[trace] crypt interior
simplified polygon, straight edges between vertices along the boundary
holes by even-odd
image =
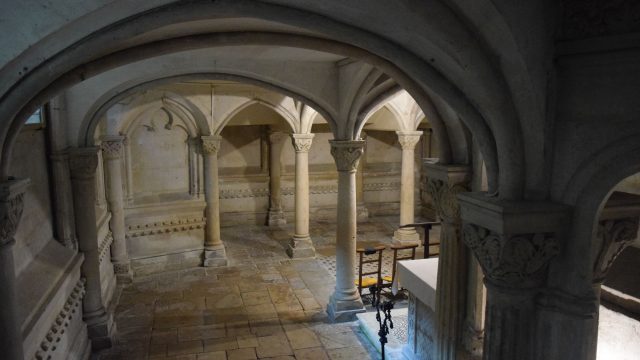
[[[7,0],[0,3],[0,75],[0,345],[3,359],[206,359],[227,360],[246,359],[631,360],[640,354],[640,108],[640,5],[632,1],[576,0],[526,2],[458,1],[373,1],[365,7],[360,1],[179,1],[61,0],[56,2]],[[394,308],[378,314],[375,301]]]

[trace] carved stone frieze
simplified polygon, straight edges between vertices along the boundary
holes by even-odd
[[[74,317],[82,317],[82,309],[80,308],[85,292],[85,279],[81,278],[75,286],[66,302],[51,326],[47,334],[40,344],[40,348],[36,352],[34,358],[36,360],[43,360],[52,358],[57,349],[57,345],[65,334],[66,330],[69,326]]]
[[[100,243],[98,251],[99,255],[99,262],[101,263],[109,252],[110,247],[113,241],[113,236],[111,231],[108,231],[106,235],[102,241]]]
[[[460,193],[469,191],[467,183],[457,183],[450,185],[443,180],[433,179],[428,179],[427,184],[427,190],[433,201],[433,203],[438,215],[445,221],[452,223],[456,223],[460,222],[460,207],[457,196]]]
[[[249,198],[260,197],[269,197],[269,189],[264,188],[262,189],[221,189],[219,194],[219,198],[222,199]]]
[[[296,152],[309,152],[309,151],[311,147],[314,136],[313,134],[292,134],[292,143]]]
[[[468,223],[463,226],[463,238],[465,243],[474,253],[484,271],[485,277],[493,283],[513,287],[537,285],[544,277],[545,271],[550,260],[559,253],[559,247],[556,238],[550,233],[538,233],[507,235],[499,234],[476,225]]]
[[[220,147],[221,141],[221,136],[217,135],[213,135],[211,136],[202,136],[201,138],[202,150],[204,154],[217,154],[218,151]]]
[[[640,32],[640,2],[633,0],[563,0],[563,17],[562,36],[566,39],[580,39],[598,36],[624,34],[635,32]]]
[[[203,217],[196,217],[194,218],[189,218],[175,219],[144,224],[128,225],[127,237],[136,237],[160,234],[179,232],[187,231],[204,228],[207,219]]]
[[[637,238],[640,218],[636,217],[605,220],[598,223],[597,236],[602,245],[594,263],[593,274],[593,282],[602,282],[618,255]]]
[[[401,146],[402,150],[414,150],[416,145],[419,141],[422,134],[422,131],[397,131],[398,141]]]
[[[98,147],[89,147],[87,148],[75,148],[70,152],[69,165],[72,179],[93,179],[95,176],[98,163],[98,157],[97,155]]]
[[[20,179],[16,180],[8,180],[0,185],[0,246],[5,246],[13,243],[15,234],[19,225],[20,219],[22,215],[24,206],[24,194],[30,182],[28,179]]]
[[[101,147],[102,153],[104,158],[109,160],[114,159],[118,159],[122,157],[123,149],[124,145],[123,141],[123,137],[119,137],[117,138],[113,137],[109,137],[102,140]]]
[[[358,166],[358,162],[364,151],[365,141],[360,140],[348,141],[330,140],[331,148],[331,153],[335,160],[338,172],[355,172]]]

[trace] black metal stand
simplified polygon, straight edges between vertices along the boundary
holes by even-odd
[[[421,222],[423,223],[404,224],[406,225],[399,226],[399,228],[422,227],[424,231],[424,239],[423,243],[424,251],[423,258],[429,258],[430,256],[429,250],[430,238],[429,240],[430,231],[433,225],[439,225],[439,222]],[[432,245],[439,245],[439,243],[435,243],[437,244]]]
[[[391,312],[394,306],[394,301],[385,301],[380,304],[380,289],[375,285],[369,288],[370,292],[372,295],[372,306],[374,306],[377,312],[376,319],[379,324],[379,330],[378,334],[380,339],[381,349],[381,359],[385,360],[385,345],[388,341],[387,336],[389,333],[389,329],[393,329],[393,323],[392,319]],[[384,320],[381,316],[381,310],[384,317]]]

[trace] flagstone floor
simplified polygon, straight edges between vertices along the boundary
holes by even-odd
[[[325,308],[335,283],[335,224],[314,222],[311,228],[319,259],[290,260],[284,251],[293,231],[291,224],[277,229],[258,226],[242,226],[222,228],[230,266],[221,268],[198,268],[137,278],[133,284],[120,290],[115,320],[118,331],[114,346],[98,355],[100,359],[182,359],[186,360],[241,359],[378,359],[379,355],[365,338],[356,322],[328,324]],[[367,243],[389,243],[394,229],[394,218],[382,218],[359,225],[359,238]],[[387,258],[385,271],[390,272],[390,262]]]

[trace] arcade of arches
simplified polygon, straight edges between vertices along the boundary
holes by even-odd
[[[436,221],[429,244],[419,245],[418,253],[437,249],[437,258],[413,262],[435,266],[405,282],[407,297],[396,297],[400,331],[391,335],[389,357],[398,359],[579,360],[632,359],[640,347],[640,144],[640,102],[640,48],[639,5],[631,1],[571,0],[518,3],[480,0],[372,1],[364,9],[358,1],[263,0],[172,1],[64,0],[52,2],[6,0],[0,5],[0,54],[0,347],[5,359],[314,359],[379,358],[375,340],[367,339],[366,315],[372,310],[357,288],[357,246],[422,244],[425,234],[410,223]]]

